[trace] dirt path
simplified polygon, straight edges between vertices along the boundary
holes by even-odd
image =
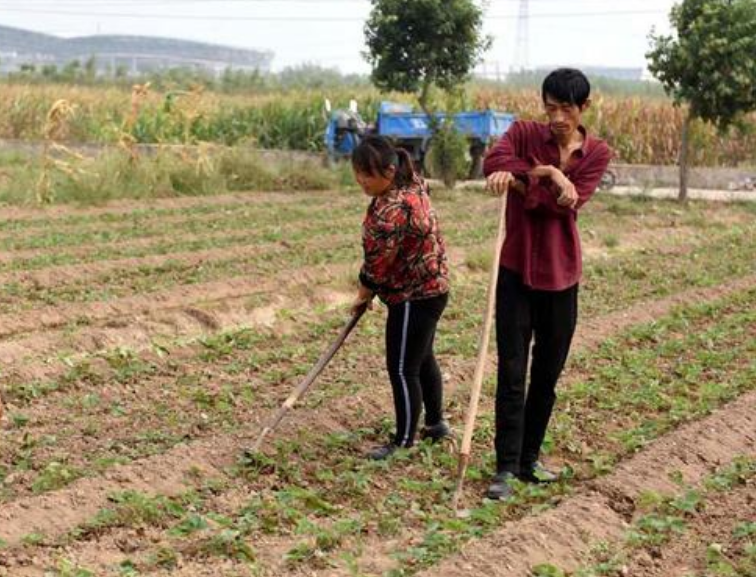
[[[744,190],[738,191],[703,189],[688,188],[688,197],[692,200],[702,200],[720,202],[756,202],[756,192]],[[616,186],[608,190],[602,190],[597,193],[598,196],[604,195],[621,196],[637,196],[658,199],[678,199],[680,189],[663,187],[653,188],[643,188],[635,186]],[[460,189],[466,189],[481,190],[485,189],[485,180],[477,180],[460,183]]]
[[[721,190],[699,189],[688,189],[688,196],[690,200],[701,200],[719,202],[756,202],[756,191],[737,191]],[[658,199],[677,199],[679,195],[679,190],[675,188],[661,188],[645,189],[637,187],[625,186],[617,186],[608,191],[602,191],[602,193],[611,194],[617,196],[643,196]]]

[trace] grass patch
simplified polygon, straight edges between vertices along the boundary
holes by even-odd
[[[59,160],[64,169],[54,169],[51,174],[49,193],[54,202],[84,205],[95,205],[116,199],[144,199],[181,196],[206,196],[232,191],[279,191],[322,190],[339,188],[344,180],[342,172],[327,169],[315,161],[303,160],[279,161],[273,162],[264,160],[258,153],[248,151],[199,147],[178,152],[168,148],[158,150],[154,155],[142,155],[135,161],[128,152],[115,149],[106,151],[95,157],[67,157]],[[0,202],[11,204],[33,204],[41,171],[41,161],[16,159],[5,166],[9,178],[0,180]]]

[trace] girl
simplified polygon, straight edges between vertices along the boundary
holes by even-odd
[[[388,307],[386,330],[386,363],[393,391],[396,419],[396,432],[390,442],[371,451],[367,457],[376,460],[385,459],[397,449],[412,446],[422,405],[425,409],[425,426],[420,436],[435,441],[452,434],[442,415],[442,376],[433,352],[434,338],[437,324],[447,303],[448,293],[448,271],[444,242],[440,234],[436,215],[431,206],[428,188],[423,179],[415,173],[412,161],[407,151],[393,147],[387,139],[369,135],[353,150],[352,163],[356,181],[371,199],[363,224],[364,262],[360,272],[358,294],[352,306],[353,314],[364,308],[372,308],[372,299],[376,294]]]

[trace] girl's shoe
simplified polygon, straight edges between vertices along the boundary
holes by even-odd
[[[442,420],[433,425],[424,427],[420,433],[421,440],[429,439],[434,443],[453,435],[453,431],[445,420]]]
[[[388,443],[388,444],[376,447],[370,450],[367,455],[368,459],[377,461],[380,460],[384,460],[391,456],[399,447],[393,443]]]

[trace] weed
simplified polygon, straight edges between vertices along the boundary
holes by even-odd
[[[83,476],[84,472],[77,468],[62,462],[49,462],[46,466],[39,474],[32,484],[32,491],[36,493],[40,493],[59,489],[68,485],[77,479]]]
[[[95,577],[95,572],[80,566],[66,559],[63,559],[56,565],[54,573],[55,577]]]

